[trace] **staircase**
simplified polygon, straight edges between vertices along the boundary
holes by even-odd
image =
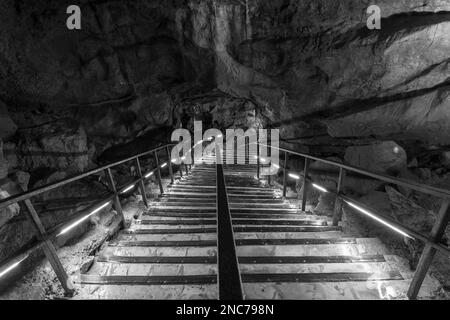
[[[404,299],[412,276],[407,265],[398,257],[391,255],[377,238],[355,238],[346,236],[339,227],[333,227],[327,217],[313,215],[299,210],[296,202],[283,199],[279,189],[271,187],[256,178],[256,165],[223,165],[244,298],[251,299]],[[160,199],[152,204],[139,220],[134,221],[129,229],[124,230],[100,252],[90,270],[80,275],[77,299],[219,299],[217,256],[218,239],[216,224],[216,166],[212,164],[201,164],[194,167],[191,174],[176,181]],[[421,290],[421,296],[428,296],[434,287],[428,276]],[[213,155],[203,160],[215,159]]]

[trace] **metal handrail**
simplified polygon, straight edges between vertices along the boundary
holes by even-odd
[[[450,198],[450,190],[435,187],[427,185],[422,185],[412,181],[378,173],[372,172],[362,168],[333,161],[305,154],[282,148],[276,148],[280,151],[286,152],[295,155],[303,157],[308,159],[322,162],[328,164],[350,171],[373,178],[379,180],[390,183],[416,190],[417,191],[435,196],[440,197]],[[270,146],[265,144],[259,144],[262,146],[272,148],[274,148]]]
[[[9,197],[0,201],[0,209],[19,202],[23,201],[27,209],[25,212],[26,216],[34,228],[38,241],[30,247],[25,250],[22,248],[15,252],[15,256],[8,258],[1,262],[0,270],[10,270],[24,260],[35,250],[42,247],[44,252],[62,285],[66,294],[71,295],[74,291],[72,283],[65,271],[62,264],[57,255],[56,250],[52,241],[64,232],[61,232],[76,222],[80,223],[94,213],[99,212],[102,207],[106,207],[113,202],[115,210],[120,214],[122,223],[124,222],[124,218],[120,202],[119,195],[129,187],[124,186],[117,189],[112,175],[111,168],[135,160],[139,177],[133,180],[129,185],[135,186],[139,184],[141,194],[146,207],[148,204],[145,189],[144,181],[151,177],[144,176],[141,167],[139,158],[152,154],[155,158],[157,165],[151,172],[158,172],[157,176],[161,194],[164,192],[162,186],[160,168],[158,162],[158,151],[165,149],[169,160],[165,165],[169,165],[169,171],[172,183],[174,181],[171,158],[169,149],[175,144],[167,144],[148,151],[85,172],[20,194]],[[43,193],[82,179],[97,173],[105,173],[108,180],[109,186],[112,191],[108,196],[78,212],[49,230],[45,229],[38,214],[34,208],[30,200],[33,197]],[[101,208],[99,204],[103,204]]]
[[[240,273],[236,251],[236,245],[233,231],[232,220],[230,212],[222,161],[221,154],[218,146],[216,144],[216,187],[217,197],[216,201],[217,207],[217,246],[218,250],[217,259],[218,270],[217,274],[218,280],[219,300],[243,300],[243,296],[242,281]]]
[[[417,268],[407,294],[410,299],[416,299],[418,294],[436,252],[439,251],[450,256],[450,251],[449,247],[443,245],[441,242],[445,229],[450,220],[450,190],[434,187],[427,185],[421,185],[415,182],[369,171],[361,168],[297,152],[283,148],[276,149],[285,153],[285,162],[284,166],[278,166],[284,171],[283,180],[283,196],[286,197],[286,190],[287,180],[286,175],[288,170],[287,163],[289,154],[299,156],[305,158],[305,163],[303,177],[304,185],[302,199],[302,210],[305,211],[307,191],[307,182],[315,182],[308,177],[309,171],[309,160],[319,161],[339,168],[339,174],[337,191],[329,190],[325,190],[336,195],[335,205],[333,215],[333,225],[337,226],[342,217],[342,209],[343,201],[359,205],[363,210],[368,207],[347,196],[342,192],[346,171],[350,171],[379,180],[405,187],[424,193],[438,197],[443,198],[437,219],[428,237],[407,227],[398,222],[388,218],[372,209],[368,209],[372,215],[382,220],[403,232],[412,238],[417,239],[425,243],[425,247],[420,258]],[[261,146],[272,149],[272,146],[257,142],[257,155],[258,177],[259,179],[260,155],[259,151]]]
[[[10,205],[30,198],[49,191],[68,184],[82,179],[97,173],[101,173],[105,170],[130,161],[150,154],[161,150],[174,145],[175,144],[166,144],[168,145],[161,146],[146,152],[138,154],[122,160],[100,167],[96,168],[74,176],[60,180],[60,181],[27,191],[20,194],[16,195],[0,200],[0,209],[1,209]]]

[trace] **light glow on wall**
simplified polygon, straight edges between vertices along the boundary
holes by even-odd
[[[327,190],[323,187],[314,183],[313,182],[312,186],[317,189],[323,192],[326,192],[327,194],[328,190]]]
[[[133,184],[129,186],[121,192],[123,194],[133,189],[135,185]]]
[[[154,172],[153,171],[148,173],[145,175],[145,178],[148,178],[153,175]]]
[[[348,205],[362,213],[377,221],[391,229],[404,236],[409,238],[414,239],[414,238],[410,236],[406,233],[392,225],[378,217],[366,210],[348,201],[344,200]]]
[[[28,255],[25,256],[25,257],[14,263],[8,267],[4,270],[0,272],[0,278],[2,277],[9,272],[15,268],[22,262],[27,258],[28,258]]]
[[[301,178],[297,175],[292,173],[287,174],[290,175],[288,176],[294,179],[298,180]]]
[[[91,212],[85,216],[78,220],[62,230],[57,236],[59,236],[67,232],[84,221],[88,219],[88,218],[106,207],[110,204],[110,201],[109,201],[104,204]]]

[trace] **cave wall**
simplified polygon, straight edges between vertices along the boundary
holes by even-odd
[[[285,0],[211,1],[200,0],[170,1],[79,1],[82,12],[82,30],[70,31],[65,26],[67,1],[35,1],[3,0],[0,5],[5,18],[0,22],[0,97],[19,129],[70,119],[75,119],[86,133],[93,158],[112,145],[127,142],[146,131],[163,126],[174,126],[181,121],[178,110],[183,110],[183,98],[206,94],[216,89],[239,99],[247,99],[263,110],[268,120],[281,127],[284,139],[297,139],[305,145],[316,143],[302,138],[325,136],[333,138],[329,144],[349,138],[368,138],[406,140],[419,140],[431,145],[445,145],[448,134],[448,95],[449,3],[445,1],[377,1],[383,17],[381,30],[367,30],[367,4],[358,0],[334,1]]]

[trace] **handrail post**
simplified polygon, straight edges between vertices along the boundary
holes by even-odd
[[[307,158],[305,158],[304,170],[303,185],[302,203],[301,207],[302,211],[305,211],[306,207],[307,189],[307,178],[309,171],[309,159]]]
[[[431,246],[430,244],[426,244],[423,251],[418,264],[412,280],[407,294],[410,299],[416,299],[427,272],[431,264],[433,259],[436,252],[436,249]],[[438,216],[430,234],[430,241],[434,243],[439,243],[442,237],[449,222],[450,218],[450,210],[449,206],[450,202],[450,199],[447,198],[443,200],[440,208]]]
[[[335,200],[334,210],[333,215],[333,226],[338,226],[339,222],[342,218],[342,200],[339,196],[343,188],[343,186],[345,175],[345,170],[341,167],[340,166],[339,175],[337,189],[337,194]]]
[[[118,195],[113,176],[110,168],[108,168],[107,167],[106,172],[107,179],[109,186],[115,195],[114,198],[114,208],[119,214],[121,217],[123,226],[125,223],[125,219],[123,213],[123,212],[120,201],[119,195]]]
[[[167,155],[168,157],[169,171],[172,185],[174,183],[174,179],[172,165],[172,161],[171,156],[168,145],[166,148]]]
[[[259,181],[260,177],[260,146],[258,142],[257,144],[257,178]]]
[[[288,154],[285,150],[284,155],[285,153],[284,161],[283,178],[283,197],[286,198],[287,190],[287,166],[288,158]]]
[[[157,151],[154,151],[155,160],[157,169],[158,182],[160,190],[161,195],[163,195],[164,191],[162,184],[161,169],[160,171],[159,161],[157,153]]]
[[[148,207],[148,201],[145,188],[144,178],[143,176],[140,161],[138,156],[135,161],[136,161],[136,165],[139,178],[140,178],[140,182],[139,182],[141,194],[143,201],[146,207]]]
[[[25,199],[24,202],[27,209],[26,214],[27,218],[32,225],[36,233],[39,240],[44,242],[43,250],[45,255],[49,261],[66,294],[70,296],[73,295],[74,291],[73,283],[68,276],[57,254],[56,248],[51,240],[47,238],[47,234],[45,229],[35,209],[30,200],[31,199]]]

